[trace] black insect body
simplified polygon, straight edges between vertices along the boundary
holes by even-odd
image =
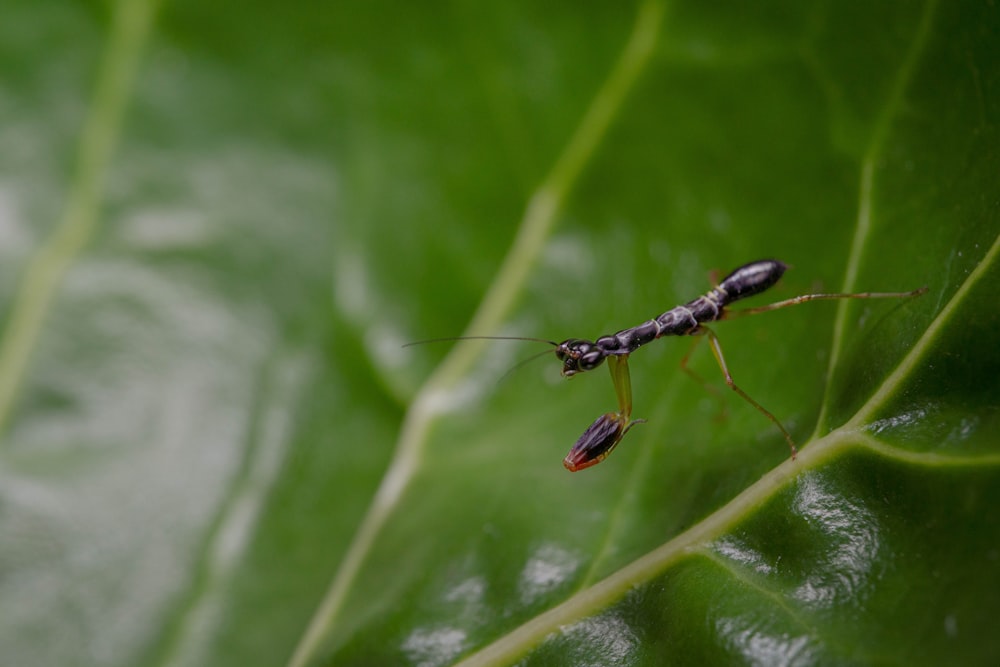
[[[788,267],[776,259],[765,259],[752,262],[737,268],[705,294],[641,324],[592,341],[576,338],[566,339],[560,343],[536,338],[517,338],[547,343],[555,347],[555,354],[562,364],[561,374],[567,377],[595,369],[607,360],[620,410],[602,415],[585,431],[564,459],[564,466],[571,471],[578,471],[592,466],[605,459],[634,425],[643,421],[631,419],[632,403],[628,356],[640,347],[664,336],[702,336],[709,341],[714,355],[728,386],[767,418],[780,430],[788,444],[794,459],[797,451],[795,444],[787,430],[776,417],[735,384],[726,364],[717,335],[707,324],[726,319],[766,312],[815,300],[901,298],[917,296],[926,292],[926,287],[906,292],[821,293],[802,295],[759,307],[730,311],[727,307],[736,301],[762,293],[776,284]],[[682,369],[686,371],[690,351],[681,362]],[[483,336],[477,338],[506,339],[511,337]]]
[[[740,267],[727,276],[721,283],[704,295],[683,305],[674,308],[638,326],[622,330],[612,335],[603,336],[592,342],[581,339],[569,339],[556,345],[556,355],[563,363],[562,375],[569,376],[598,367],[610,355],[629,355],[643,345],[664,336],[698,335],[704,331],[703,324],[722,319],[725,315],[725,308],[731,303],[760,293],[775,285],[787,269],[786,265],[776,260],[761,260]],[[830,299],[836,295],[824,295]]]
[[[850,298],[904,298],[926,293],[926,287],[908,292],[843,294],[839,293],[802,295],[760,307],[730,312],[727,308],[733,302],[762,293],[777,283],[788,267],[776,259],[757,260],[737,268],[707,293],[685,304],[674,308],[649,321],[590,342],[582,339],[568,339],[555,345],[557,358],[563,363],[562,375],[569,376],[596,368],[607,359],[619,402],[619,412],[602,415],[583,434],[564,459],[564,467],[573,472],[595,465],[607,457],[633,425],[643,420],[631,420],[632,401],[627,359],[630,354],[643,345],[665,336],[705,336],[708,340],[728,386],[776,425],[788,443],[793,459],[797,452],[795,444],[787,430],[775,416],[735,384],[726,364],[718,338],[706,324],[727,318],[765,312],[814,300]],[[682,369],[686,370],[689,353],[682,360]]]

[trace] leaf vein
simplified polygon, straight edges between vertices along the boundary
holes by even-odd
[[[155,0],[135,1],[124,0],[115,4],[109,45],[105,51],[92,102],[92,106],[81,135],[72,184],[65,208],[54,230],[31,259],[13,303],[8,325],[0,342],[0,433],[5,429],[46,316],[65,275],[96,230],[104,180],[121,130],[128,99],[155,10]]]
[[[640,5],[632,32],[618,61],[594,97],[572,137],[550,172],[530,199],[514,240],[494,280],[463,335],[469,336],[488,334],[497,328],[513,306],[556,223],[560,211],[581,172],[589,162],[649,59],[658,41],[664,8],[662,0],[644,0]],[[436,397],[453,386],[472,365],[485,345],[483,340],[463,340],[456,345],[419,391],[405,416],[392,460],[327,591],[292,656],[288,665],[299,667],[311,659],[330,632],[366,556],[421,463],[431,423],[440,413]]]
[[[884,151],[892,121],[898,113],[904,96],[920,56],[926,45],[937,0],[928,0],[925,5],[917,31],[899,70],[882,111],[877,118],[870,142],[863,158],[859,179],[859,200],[854,234],[841,291],[850,292],[855,290],[862,257],[871,230],[876,167]],[[847,330],[849,302],[843,301],[838,305],[834,326],[826,378],[831,378],[838,365]],[[829,402],[824,399],[816,424],[816,436],[826,422]]]

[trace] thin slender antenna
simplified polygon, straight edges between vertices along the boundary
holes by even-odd
[[[428,343],[476,339],[485,340],[512,340],[538,342],[546,343],[557,348],[558,343],[545,339],[530,337],[508,336],[455,336],[453,337],[445,337],[426,339],[407,343],[402,346],[404,348]]]
[[[550,350],[545,350],[540,352],[518,362],[507,371],[497,380],[497,384],[499,384],[519,369],[533,361],[547,355],[551,354]]]

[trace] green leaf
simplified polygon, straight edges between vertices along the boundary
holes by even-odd
[[[710,3],[641,1],[633,7],[518,3],[330,5],[122,0],[116,3],[11,3],[0,26],[0,182],[4,323],[0,352],[0,639],[6,664],[287,665],[993,664],[1000,656],[994,621],[1000,613],[1000,526],[992,510],[1000,499],[1000,183],[1000,11],[986,3]],[[572,475],[559,462],[590,422],[618,405],[604,370],[563,381],[552,358],[504,373],[545,345],[480,340],[401,347],[407,341],[465,334],[589,339],[639,323],[707,291],[710,273],[771,256],[793,266],[778,285],[748,307],[816,291],[901,291],[929,287],[919,299],[814,302],[714,325],[736,383],[786,425],[801,449],[795,461],[775,426],[724,386],[710,352],[696,350],[690,368],[719,391],[716,397],[678,370],[690,341],[658,340],[630,356],[636,425],[604,463]]]

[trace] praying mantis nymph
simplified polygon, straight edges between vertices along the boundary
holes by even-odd
[[[777,283],[788,267],[778,260],[765,259],[748,263],[736,269],[705,294],[685,304],[677,306],[646,322],[591,341],[573,338],[558,343],[544,339],[522,338],[515,339],[544,342],[555,347],[555,355],[562,363],[562,375],[568,377],[597,368],[607,360],[618,402],[618,411],[604,414],[592,423],[567,454],[562,464],[569,470],[575,472],[595,465],[606,458],[634,425],[645,420],[632,419],[632,396],[628,362],[629,355],[643,345],[665,336],[698,336],[707,339],[728,386],[768,419],[781,431],[791,451],[792,459],[796,456],[797,448],[789,432],[775,416],[735,384],[725,361],[718,337],[706,324],[721,320],[766,312],[815,300],[905,298],[921,295],[927,291],[926,287],[906,292],[819,293],[801,295],[759,307],[732,311],[727,309],[733,302],[762,293]],[[509,339],[514,337],[483,336],[472,338]],[[690,351],[682,360],[682,369],[686,370]]]

